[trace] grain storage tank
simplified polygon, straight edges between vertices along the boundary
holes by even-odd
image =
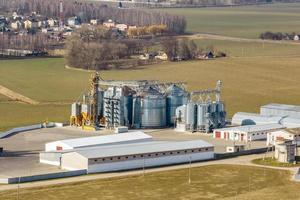
[[[174,125],[176,108],[183,105],[187,103],[188,99],[188,93],[182,88],[174,84],[167,89],[167,108],[166,112],[167,116],[167,122],[168,126],[170,126]]]
[[[133,109],[133,99],[132,95],[128,95],[130,96],[124,96],[124,125],[128,127],[130,127],[132,123]]]
[[[186,111],[186,130],[194,131],[196,129],[197,117],[197,104],[190,102],[188,104],[187,102]]]
[[[197,130],[203,131],[208,123],[207,114],[208,111],[208,107],[209,105],[205,103],[201,103],[203,104],[198,104],[197,107]]]
[[[144,128],[155,128],[164,127],[167,125],[166,120],[166,100],[165,96],[152,87],[149,87],[144,93],[141,99],[141,127]]]
[[[73,103],[71,106],[71,116],[76,117],[80,115],[81,111],[81,105],[78,103]]]
[[[132,127],[136,129],[142,128],[141,127],[141,97],[139,96],[134,96],[132,100]]]

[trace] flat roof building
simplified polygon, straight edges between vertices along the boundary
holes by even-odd
[[[283,125],[274,123],[276,124],[251,125],[234,127],[225,128],[221,129],[215,129],[213,132],[213,137],[216,138],[229,140],[245,142],[258,140],[262,140],[267,139],[267,134],[270,132],[277,130],[283,129],[285,128]]]
[[[73,152],[63,154],[61,160],[61,168],[68,170],[87,170],[87,173],[91,173],[126,170],[166,165],[196,161],[212,159],[214,158],[214,146],[202,140],[194,140],[192,141],[153,141],[128,144],[124,144],[91,148],[78,149]]]

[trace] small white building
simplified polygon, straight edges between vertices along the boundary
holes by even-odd
[[[252,125],[233,127],[219,129],[215,129],[213,132],[213,137],[217,139],[223,139],[228,140],[245,142],[259,140],[263,140],[267,139],[267,134],[273,131],[282,129],[286,128],[282,125],[278,124],[266,124],[262,125]]]
[[[128,25],[124,24],[116,24],[116,26],[115,26],[118,30],[123,31],[127,31],[128,29]]]
[[[52,18],[49,18],[47,21],[48,26],[50,27],[54,27],[57,23],[57,21]]]
[[[68,170],[87,170],[87,173],[92,173],[127,170],[134,169],[141,169],[145,167],[150,167],[167,165],[212,159],[214,158],[214,146],[201,140],[194,140],[192,141],[159,141],[161,142],[155,141],[131,144],[126,144],[93,148],[79,149],[73,152],[63,154],[61,160],[61,168]]]
[[[88,147],[92,147],[104,145],[114,144],[118,144],[132,142],[143,142],[152,140],[152,136],[146,134],[140,131],[135,131],[137,132],[130,132],[117,134],[101,136],[97,136],[80,138],[71,139],[63,140],[47,143],[45,145],[45,150],[46,152],[53,151],[60,151],[69,150]]]
[[[267,146],[271,145],[275,145],[277,142],[286,140],[290,140],[294,141],[297,146],[300,146],[300,129],[298,128],[294,129],[289,129],[279,130],[268,133],[267,138]]]
[[[104,25],[103,26],[107,27],[108,28],[114,28],[116,24],[112,19],[110,19],[102,24]]]
[[[91,19],[90,22],[91,25],[98,25],[99,24],[99,20],[97,19]]]
[[[274,151],[275,156],[274,156],[279,162],[286,163],[292,163],[296,161],[296,155],[297,153],[296,148],[296,144],[291,140],[284,140],[286,141],[277,142],[275,145],[275,153]]]

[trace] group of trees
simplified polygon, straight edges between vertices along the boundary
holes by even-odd
[[[171,15],[166,13],[154,11],[149,11],[137,9],[120,9],[116,7],[109,7],[100,2],[93,2],[69,0],[64,0],[64,11],[63,15],[64,19],[74,16],[79,16],[83,22],[89,22],[90,19],[98,19],[104,21],[110,19],[114,20],[120,23],[123,23],[131,25],[135,25],[139,27],[160,24],[167,26],[168,31],[179,34],[184,32],[186,27],[186,21],[184,17],[175,15]],[[60,0],[0,0],[0,11],[8,12],[17,11],[22,14],[27,14],[34,11],[48,17],[53,17],[57,18],[60,17],[59,8]]]
[[[268,32],[261,33],[259,37],[261,38],[259,39],[272,40],[293,40],[295,35],[297,34],[295,33],[288,33],[274,32],[266,31]]]
[[[213,54],[212,56],[217,58],[222,57],[226,57],[227,55],[223,51],[219,51],[215,50],[213,46],[207,46],[204,48],[199,47],[194,41],[195,40],[190,40],[185,38],[181,39],[171,38],[169,38],[162,41],[162,47],[164,51],[167,55],[169,60],[171,61],[186,60],[191,60],[203,57],[204,59],[210,52]]]
[[[138,54],[144,49],[154,44],[150,41],[143,40],[137,39],[132,39],[120,38],[113,30],[100,26],[96,27],[83,27],[79,29],[67,40],[66,45],[66,60],[69,66],[87,69],[106,69],[109,61],[129,58],[132,54]]]
[[[150,35],[155,36],[162,35],[168,32],[168,29],[166,25],[151,25],[149,26],[140,27],[134,28],[130,28],[128,31],[128,36],[131,37],[137,37],[145,35]]]
[[[273,1],[271,0],[208,0],[210,1],[204,0],[187,0],[189,1],[183,0],[175,0],[176,5],[177,4],[186,5],[194,5],[211,6],[221,6],[236,5],[240,5],[257,4],[266,3],[270,3]]]
[[[1,34],[0,35],[0,50],[7,49],[31,50],[43,50],[48,49],[52,46],[56,44],[58,43],[52,39],[50,39],[47,35],[40,33],[38,33],[34,35],[30,34],[22,35],[17,35],[9,33],[3,33]]]
[[[196,43],[192,40],[184,39],[180,39],[178,40],[174,38],[169,38],[171,39],[167,39],[162,42],[162,46],[164,51],[167,55],[169,60],[172,61],[180,59],[181,60],[185,60],[194,59],[198,56],[199,52],[199,49]]]

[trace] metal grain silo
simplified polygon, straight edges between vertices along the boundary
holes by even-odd
[[[129,96],[124,96],[124,125],[130,127],[132,123],[133,109],[133,98],[130,94]]]
[[[197,112],[197,129],[200,130],[204,130],[206,125],[207,125],[208,121],[207,116],[208,104],[202,103],[204,104],[198,104],[197,107],[198,105]]]
[[[168,93],[167,100],[166,110],[167,120],[167,125],[171,126],[174,125],[174,120],[176,112],[176,108],[183,105],[187,103],[188,99],[188,93],[182,88],[174,84],[175,85],[171,85],[167,90],[167,95]]]
[[[164,127],[167,125],[166,120],[166,100],[165,96],[160,93],[155,89],[151,87],[149,87],[144,93],[144,94],[141,100],[141,127],[144,128],[155,128]]]
[[[196,127],[197,119],[197,104],[190,102],[188,104],[187,102],[186,113],[186,129],[192,131],[194,131],[196,129],[195,125]]]
[[[142,128],[141,127],[141,112],[142,114],[141,109],[141,97],[137,96],[135,96],[134,98],[133,96],[132,105],[132,127],[136,129]]]

